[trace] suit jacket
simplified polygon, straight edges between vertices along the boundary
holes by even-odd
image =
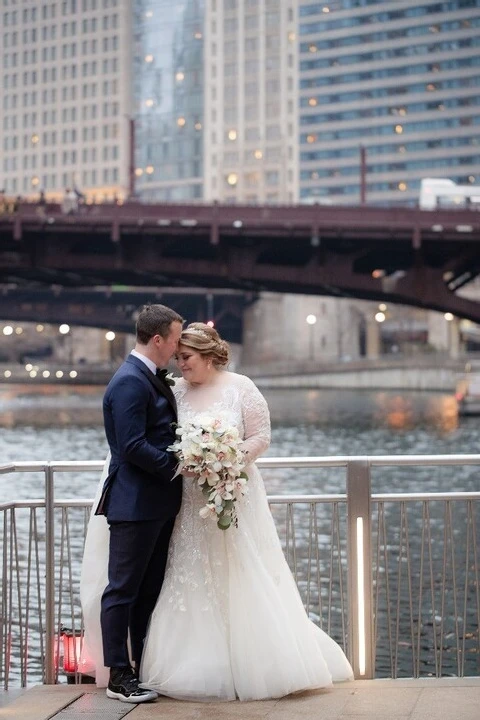
[[[108,384],[104,397],[103,406],[105,430],[111,453],[109,471],[96,512],[107,516],[108,521],[142,521],[175,517],[181,505],[182,480],[180,476],[172,479],[178,462],[173,453],[165,449],[176,439],[173,425],[177,420],[176,403],[170,387],[150,372],[145,363],[130,354]]]

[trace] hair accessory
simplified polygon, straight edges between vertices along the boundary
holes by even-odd
[[[200,329],[196,328],[187,328],[182,332],[192,334],[196,334],[208,340],[212,339],[206,332]]]

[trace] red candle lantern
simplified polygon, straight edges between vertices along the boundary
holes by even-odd
[[[86,674],[91,668],[92,663],[84,656],[81,660],[84,631],[77,631],[61,626],[60,639],[62,646],[60,650],[60,656],[63,650],[63,670],[67,677],[67,683],[73,683],[77,682],[84,683],[94,683],[96,679]],[[56,664],[58,669],[58,660]]]
[[[63,669],[66,674],[75,674],[78,670],[78,660],[80,655],[82,639],[82,635],[68,628],[62,627],[61,630],[61,638],[63,646]]]
[[[60,629],[60,640],[61,644],[60,653],[60,657],[63,657],[63,672],[67,675],[74,675],[78,670],[78,661],[80,657],[80,653],[82,642],[82,637],[83,633],[77,632],[62,625]]]

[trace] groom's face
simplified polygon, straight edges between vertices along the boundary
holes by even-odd
[[[158,335],[154,337],[154,345],[156,353],[156,358],[155,360],[157,367],[162,367],[166,365],[174,353],[176,352],[182,329],[182,323],[175,321],[171,323],[169,334],[165,337]]]

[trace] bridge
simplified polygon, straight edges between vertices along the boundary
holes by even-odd
[[[32,204],[20,204],[14,214],[0,216],[0,285],[26,288],[57,286],[71,288],[121,285],[154,288],[157,292],[166,287],[203,287],[257,293],[263,291],[343,296],[415,306],[453,314],[480,323],[480,304],[462,296],[457,292],[480,273],[480,214],[471,210],[446,210],[426,211],[413,208],[378,208],[374,207],[198,205],[174,204],[150,205],[130,202],[122,205],[84,205],[74,214],[64,215],[58,205],[42,207]]]
[[[174,308],[189,322],[195,320],[212,321],[228,342],[240,343],[242,339],[243,313],[246,306],[258,298],[255,293],[224,289],[210,290],[202,288],[167,287],[158,289],[152,288],[119,288],[115,286],[95,287],[66,287],[59,284],[40,286],[36,284],[11,284],[0,285],[0,317],[10,321],[37,322],[40,317],[42,322],[107,328],[118,332],[133,333],[135,314],[144,304],[161,303]]]

